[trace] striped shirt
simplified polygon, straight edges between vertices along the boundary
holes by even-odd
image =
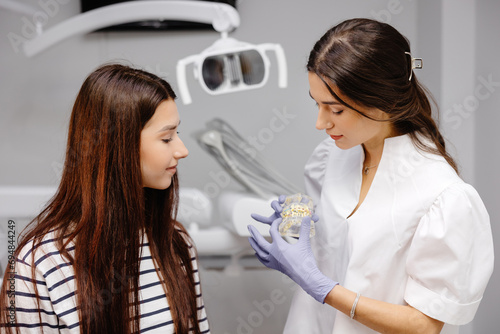
[[[20,252],[17,260],[15,276],[16,280],[15,303],[17,322],[22,332],[40,333],[42,326],[44,333],[56,333],[73,334],[80,333],[80,326],[77,308],[75,273],[72,265],[61,255],[56,246],[55,234],[50,231],[43,239],[41,244],[36,246],[36,252],[33,246],[33,242],[28,243]],[[140,333],[154,334],[159,333],[174,333],[174,326],[167,299],[151,255],[147,236],[144,235],[140,265],[139,291],[140,309]],[[191,248],[195,287],[197,298],[199,325],[202,333],[210,333],[209,325],[201,293],[200,283],[197,260],[193,249]],[[39,317],[33,284],[36,284],[40,298],[41,324]],[[107,301],[113,292],[111,287],[109,291],[103,291],[98,298],[102,301]],[[74,256],[75,243],[68,243],[67,250]],[[119,283],[120,277],[116,277],[117,283],[109,286],[124,286]],[[33,281],[31,269],[35,266],[35,278]],[[32,251],[35,251],[35,257],[32,261]]]

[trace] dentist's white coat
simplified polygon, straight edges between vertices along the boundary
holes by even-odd
[[[407,135],[386,139],[381,161],[370,189],[363,203],[351,217],[347,218],[358,203],[364,154],[361,145],[348,150],[340,150],[329,137],[315,149],[306,166],[306,191],[314,200],[320,220],[316,225],[316,237],[312,239],[312,247],[321,271],[347,288],[364,296],[395,304],[410,305],[431,317],[446,322],[442,334],[458,333],[458,326],[468,323],[473,319],[493,269],[493,246],[489,217],[479,196],[473,187],[463,182],[441,156],[418,152]],[[375,332],[329,306],[320,304],[299,288],[294,297],[284,333],[361,334]]]

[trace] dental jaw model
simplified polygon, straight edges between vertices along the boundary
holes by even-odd
[[[314,212],[314,207],[312,199],[305,194],[297,193],[298,194],[291,195],[287,197],[282,205],[283,209],[281,213],[282,221],[279,227],[279,233],[283,236],[299,237],[302,219],[307,216],[311,216]],[[314,237],[315,233],[314,221],[311,221],[310,237]]]

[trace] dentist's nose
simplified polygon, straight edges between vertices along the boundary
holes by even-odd
[[[320,110],[318,113],[316,124],[316,129],[321,130],[332,128],[334,125],[330,120],[325,114],[325,113]]]

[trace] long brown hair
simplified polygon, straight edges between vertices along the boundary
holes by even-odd
[[[419,83],[415,74],[409,79],[412,72],[411,56],[405,53],[411,53],[409,41],[393,27],[388,24],[369,19],[356,18],[344,21],[328,30],[316,43],[310,53],[307,65],[307,70],[318,75],[322,79],[332,95],[341,103],[366,117],[371,118],[361,111],[354,108],[336,94],[330,84],[337,88],[344,96],[362,106],[378,109],[390,115],[389,120],[398,134],[409,134],[414,144],[422,150],[443,156],[450,165],[457,171],[457,167],[452,157],[446,151],[445,142],[432,115],[432,109],[430,101],[431,96],[424,86]],[[436,147],[428,146],[423,142],[418,134],[422,135],[432,141]]]
[[[170,85],[165,81],[152,74],[120,64],[110,64],[99,67],[86,78],[76,99],[70,121],[66,157],[61,181],[57,191],[46,207],[30,224],[31,228],[23,237],[18,246],[17,251],[33,240],[35,248],[49,231],[56,230],[59,252],[74,266],[81,333],[134,333],[139,331],[139,269],[142,234],[147,235],[152,255],[157,267],[169,303],[176,332],[185,334],[190,330],[199,334],[195,287],[189,238],[184,228],[176,220],[178,197],[178,181],[175,175],[169,188],[165,190],[143,189],[140,165],[140,133],[161,102],[176,97]],[[1,297],[2,309],[8,304],[7,285],[4,281]],[[75,242],[74,258],[66,249],[69,242]],[[113,291],[106,300],[99,299],[103,291]],[[0,320],[6,324],[8,313],[2,310]],[[118,282],[122,284],[119,290],[114,285]]]

